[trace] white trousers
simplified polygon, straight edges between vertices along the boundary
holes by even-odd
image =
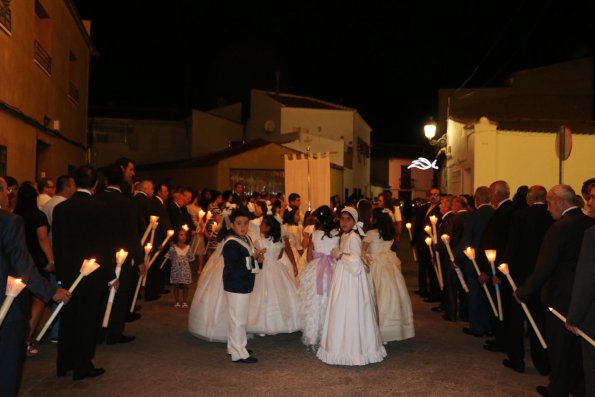
[[[228,292],[225,292],[227,298],[229,314],[227,351],[231,355],[232,361],[237,361],[241,359],[245,359],[250,356],[246,348],[247,343],[246,326],[248,317],[249,299],[251,294],[244,294]]]

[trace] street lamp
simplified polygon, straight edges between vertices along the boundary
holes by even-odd
[[[431,117],[430,119],[424,126],[424,133],[430,144],[430,145],[440,147],[446,147],[446,132],[438,139],[434,139],[436,134],[437,126],[436,121],[435,123]]]

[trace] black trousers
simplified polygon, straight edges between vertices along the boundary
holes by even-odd
[[[27,320],[19,321],[11,321],[6,319],[0,328],[0,395],[10,397],[17,396],[19,391],[26,351],[26,336],[28,325]],[[19,310],[16,306],[10,310]],[[27,294],[27,291],[22,292]]]
[[[125,328],[126,318],[130,310],[131,300],[134,290],[132,290],[131,282],[134,270],[131,266],[129,262],[125,262],[122,266],[119,278],[120,282],[120,285],[115,295],[106,335],[108,338],[113,337],[117,337],[123,334]]]
[[[430,298],[439,298],[441,295],[437,277],[428,247],[424,242],[422,247],[420,244],[416,246],[418,257],[418,276],[419,288],[422,293],[427,293]]]
[[[591,346],[589,343],[581,338],[582,355],[583,359],[584,372],[586,396],[595,396],[595,347]]]

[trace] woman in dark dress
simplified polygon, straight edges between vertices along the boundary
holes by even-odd
[[[37,198],[38,194],[31,182],[24,182],[19,189],[17,201],[14,213],[22,216],[24,220],[26,241],[28,250],[32,257],[35,264],[42,275],[49,279],[49,273],[54,271],[54,256],[48,234],[49,232],[49,224],[46,215],[37,208]],[[45,309],[45,302],[32,294],[31,299],[31,309],[29,325],[29,329],[27,337],[27,355],[32,356],[37,355],[38,351],[32,342],[34,334]]]

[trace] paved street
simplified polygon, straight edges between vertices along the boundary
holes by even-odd
[[[143,318],[127,326],[127,334],[138,336],[137,340],[128,344],[98,346],[94,365],[106,368],[106,374],[97,378],[73,382],[70,377],[58,378],[55,374],[56,346],[48,342],[40,346],[40,355],[26,361],[21,395],[34,397],[69,396],[93,397],[98,396],[228,396],[232,395],[307,396],[317,395],[332,396],[380,396],[536,396],[535,385],[546,384],[546,378],[539,376],[528,360],[526,374],[519,374],[503,367],[501,362],[505,355],[482,350],[483,339],[466,336],[460,331],[464,323],[450,323],[442,320],[440,314],[430,311],[431,305],[423,302],[412,293],[417,337],[407,341],[387,344],[388,357],[381,363],[364,367],[332,367],[321,362],[300,343],[299,334],[257,337],[248,343],[260,361],[255,365],[231,364],[223,344],[205,342],[189,335],[186,330],[187,310],[173,309],[173,297],[167,296],[157,301],[142,304]],[[400,248],[406,278],[411,291],[415,288],[416,270],[409,255],[408,242],[403,242]]]

